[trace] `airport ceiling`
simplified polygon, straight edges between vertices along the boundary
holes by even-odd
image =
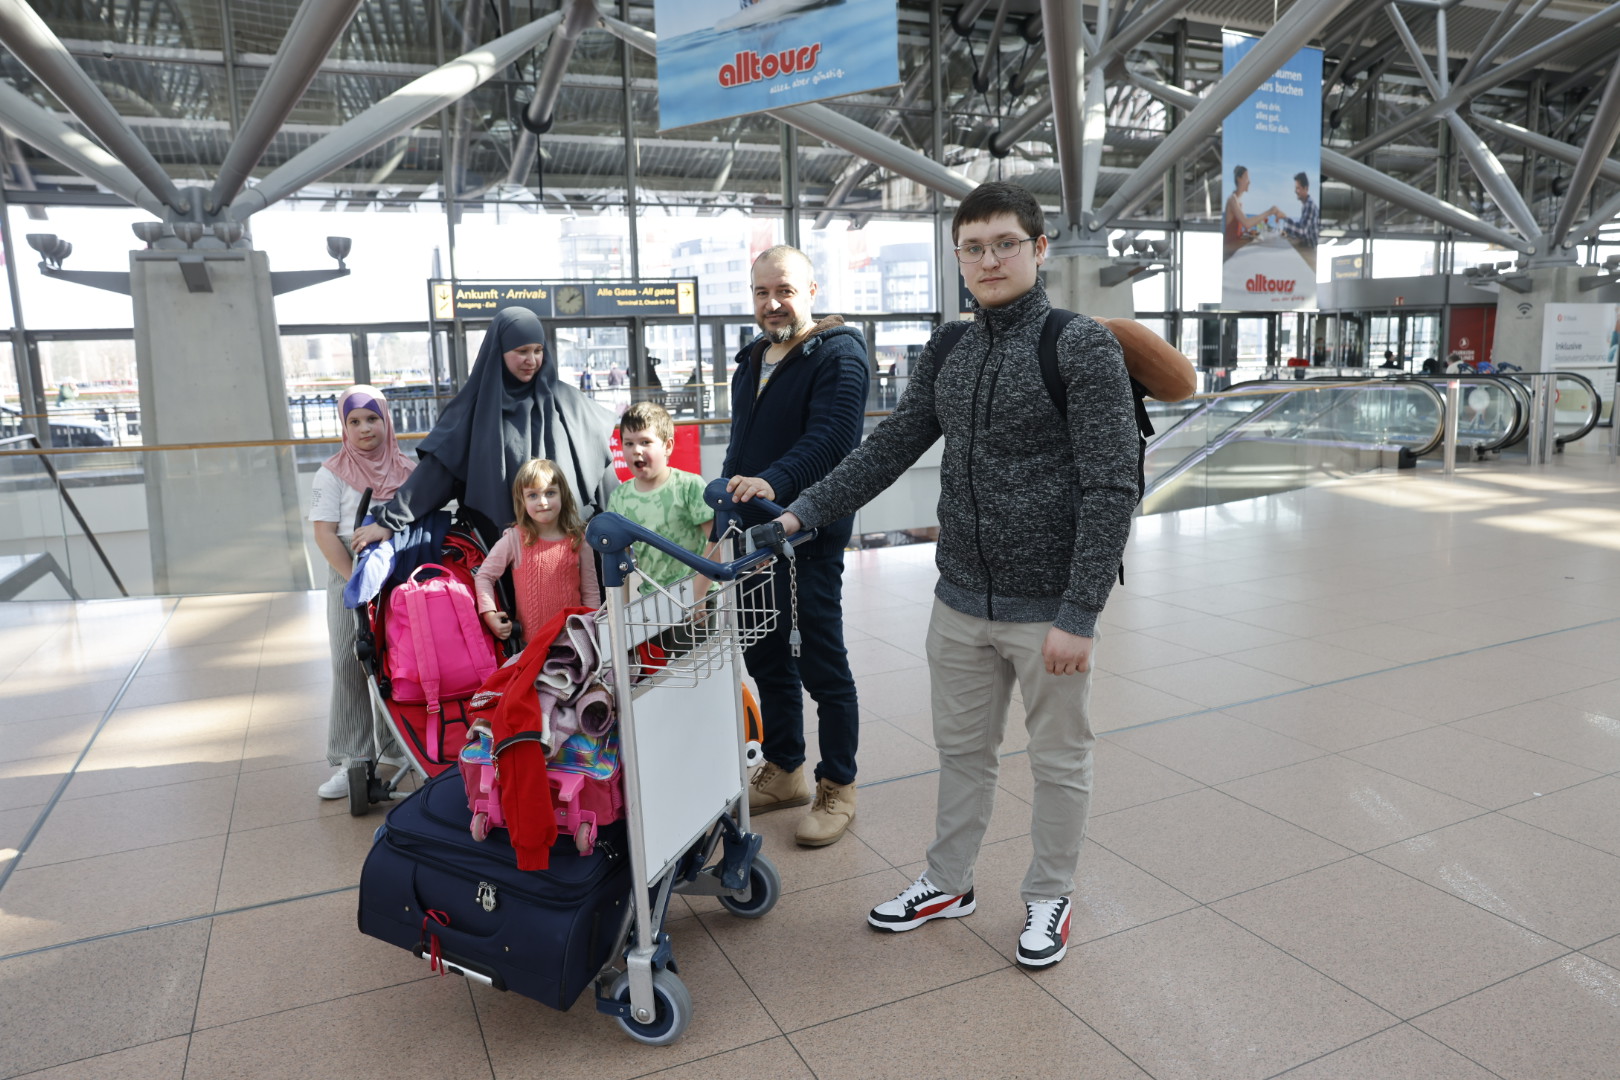
[[[760,114],[659,133],[655,61],[601,28],[580,35],[567,62],[550,132],[527,137],[518,120],[554,45],[548,40],[454,106],[385,142],[304,189],[333,208],[398,207],[441,197],[448,180],[470,211],[498,202],[580,211],[623,204],[629,174],[641,203],[767,209],[784,203],[783,155],[797,156],[797,199],[811,214],[822,208],[853,217],[932,209],[934,196],[915,182],[804,133],[786,141],[780,121]],[[291,0],[34,0],[31,5],[177,185],[212,184],[300,5]],[[1038,0],[971,0],[943,5],[901,0],[901,75],[910,86],[829,102],[836,112],[972,179],[1018,177],[1056,205],[1062,181],[1049,117],[998,146],[997,132],[1050,101]],[[1432,67],[1443,29],[1451,76],[1501,67],[1611,6],[1599,0],[1355,0],[1317,28],[1309,43],[1325,48],[1324,145],[1351,153],[1434,99],[1393,22],[1398,13]],[[260,178],[383,98],[460,53],[567,5],[565,0],[364,0],[251,171]],[[1202,93],[1220,80],[1222,28],[1262,34],[1298,5],[1291,0],[1101,0],[1118,35],[1142,37],[1106,68],[1108,131],[1095,197],[1105,201],[1165,137],[1180,112],[1142,88],[1144,79]],[[1552,219],[1574,166],[1484,126],[1493,120],[1530,128],[1580,152],[1600,115],[1604,86],[1620,50],[1620,20],[1573,39],[1519,75],[1481,92],[1461,109],[1539,218]],[[1443,122],[1433,119],[1357,156],[1381,172],[1503,225],[1507,219],[1469,163],[1454,152]],[[1133,211],[1135,220],[1219,220],[1221,197],[1219,132],[1191,148],[1168,184]],[[1326,229],[1432,232],[1441,227],[1424,215],[1331,181],[1321,189]],[[6,134],[3,145],[6,189],[17,199],[80,198],[95,187],[31,146]],[[68,112],[14,53],[0,49],[0,77],[65,120]],[[600,7],[643,29],[655,31],[652,0],[604,0]],[[1604,171],[1587,198],[1599,205],[1619,188]],[[942,53],[940,108],[935,112],[932,56]],[[1088,3],[1082,21],[1095,30],[1099,8]]]

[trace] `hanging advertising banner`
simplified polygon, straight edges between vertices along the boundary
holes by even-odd
[[[1606,403],[1613,401],[1616,388],[1617,370],[1620,366],[1620,303],[1547,303],[1544,309],[1541,371],[1576,371],[1591,380],[1600,398]],[[1565,411],[1560,400],[1560,414]]]
[[[1224,119],[1222,176],[1228,193],[1223,218],[1223,307],[1230,310],[1266,311],[1315,309],[1317,291],[1317,247],[1320,231],[1319,203],[1322,88],[1322,51],[1305,47]],[[1223,72],[1229,74],[1259,40],[1229,32],[1223,35]]]
[[[660,131],[894,85],[899,82],[897,0],[655,0]]]

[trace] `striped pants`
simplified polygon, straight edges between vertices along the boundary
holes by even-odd
[[[346,581],[328,566],[326,611],[333,666],[330,703],[327,758],[330,766],[342,766],[351,758],[377,758],[379,744],[385,756],[398,756],[402,752],[388,728],[375,715],[365,672],[355,654],[357,635],[356,612],[345,607],[342,599]]]

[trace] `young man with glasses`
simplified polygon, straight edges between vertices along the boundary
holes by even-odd
[[[1015,955],[1024,967],[1048,967],[1066,955],[1074,874],[1087,824],[1092,778],[1089,691],[1096,623],[1116,577],[1138,496],[1138,436],[1131,388],[1118,341],[1103,325],[1083,315],[1068,321],[1056,345],[1067,409],[1060,413],[1040,369],[1038,346],[1051,305],[1037,273],[1047,253],[1043,211],[1032,195],[1013,183],[982,184],[959,205],[951,228],[962,275],[977,304],[973,323],[940,362],[940,330],[926,347],[894,412],[838,467],[795,499],[781,520],[788,533],[844,517],[886,489],[943,435],[935,600],[927,638],[934,734],[940,765],[935,839],[927,851],[928,869],[911,887],[871,910],[867,922],[879,931],[904,932],[933,919],[966,916],[975,910],[973,869],[995,798],[999,755],[1014,681],[1021,689],[1034,789],[1031,831],[1033,857],[1020,888],[1026,915]]]

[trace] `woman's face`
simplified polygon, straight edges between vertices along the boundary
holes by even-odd
[[[504,353],[504,361],[509,372],[521,382],[526,383],[532,380],[539,371],[544,359],[544,346],[540,342],[524,345]]]
[[[1249,175],[1246,171],[1236,180],[1236,192],[1241,195],[1246,192],[1250,186],[1250,179]]]

